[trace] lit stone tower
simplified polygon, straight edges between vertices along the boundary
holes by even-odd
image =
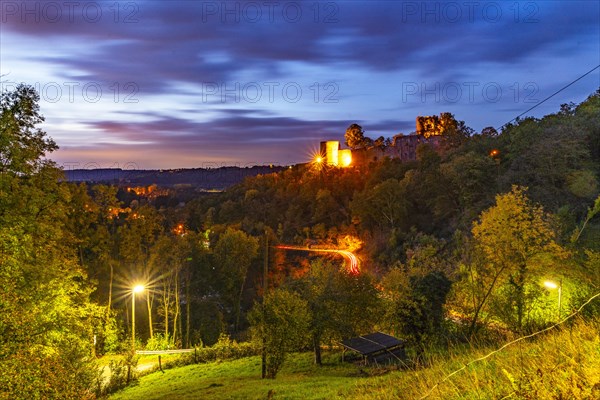
[[[340,149],[340,141],[324,141],[320,143],[320,155],[322,158],[324,164],[330,166],[343,167],[347,167],[351,165],[352,161],[352,151],[349,149]]]

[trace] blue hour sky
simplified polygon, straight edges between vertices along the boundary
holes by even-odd
[[[46,130],[61,148],[50,157],[66,168],[118,167],[125,168],[186,168],[229,165],[288,164],[304,162],[322,139],[342,139],[347,125],[359,122],[371,138],[413,132],[415,117],[448,111],[477,131],[487,126],[498,127],[600,64],[600,2],[596,1],[262,1],[1,1],[0,6],[0,72],[3,90],[9,90],[21,81],[38,87]],[[561,103],[580,102],[600,87],[600,68],[527,114],[537,117],[557,111]]]

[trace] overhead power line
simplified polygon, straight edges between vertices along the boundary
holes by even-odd
[[[534,109],[542,104],[559,93],[572,85],[597,69],[600,68],[600,64],[599,64],[573,81],[568,84],[549,96],[544,99],[530,108],[504,124],[496,129],[499,131],[504,127]]]

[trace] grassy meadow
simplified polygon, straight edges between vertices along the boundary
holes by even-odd
[[[421,399],[585,399],[594,400],[600,398],[600,321],[581,322],[533,338],[520,341],[478,362],[469,363],[490,353],[495,348],[477,349],[462,348],[449,353],[437,354],[426,359],[427,366],[412,369],[376,368],[341,362],[340,352],[325,353],[325,366],[319,367],[312,364],[312,353],[291,354],[275,380],[261,380],[260,375],[260,357],[250,357],[237,360],[185,366],[143,376],[136,384],[110,396],[111,400],[126,399],[268,399]],[[466,367],[447,379],[451,373],[464,367]]]

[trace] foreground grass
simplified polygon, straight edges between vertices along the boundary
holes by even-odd
[[[276,380],[260,380],[260,358],[252,357],[233,361],[194,365],[152,374],[141,378],[138,384],[114,395],[111,399],[330,399],[338,398],[365,399],[419,399],[425,396],[432,399],[600,399],[600,320],[592,322],[581,322],[535,339],[519,342],[479,362],[473,363],[447,379],[448,375],[476,359],[484,356],[492,350],[467,350],[428,359],[428,367],[412,370],[390,372],[382,376],[375,376],[381,371],[339,362],[339,354],[329,354],[323,367],[312,366],[311,354],[291,354]]]
[[[493,349],[471,351],[429,359],[431,367],[418,370],[399,372],[357,383],[348,397],[363,399],[498,399],[586,399],[593,400],[600,399],[600,319],[589,323],[580,322],[571,327],[566,327],[559,331],[553,331],[535,339],[520,341],[485,359],[465,366],[472,361],[485,356]],[[449,378],[449,374],[466,367]]]
[[[339,362],[339,355],[332,354],[324,358],[325,364],[322,368],[312,365],[312,354],[291,354],[276,380],[264,380],[260,378],[261,370],[260,357],[251,357],[232,361],[193,365],[168,370],[141,377],[138,384],[113,395],[110,399],[264,399],[268,397],[291,399],[313,399],[336,398],[342,390],[356,381],[361,369],[353,365]]]

